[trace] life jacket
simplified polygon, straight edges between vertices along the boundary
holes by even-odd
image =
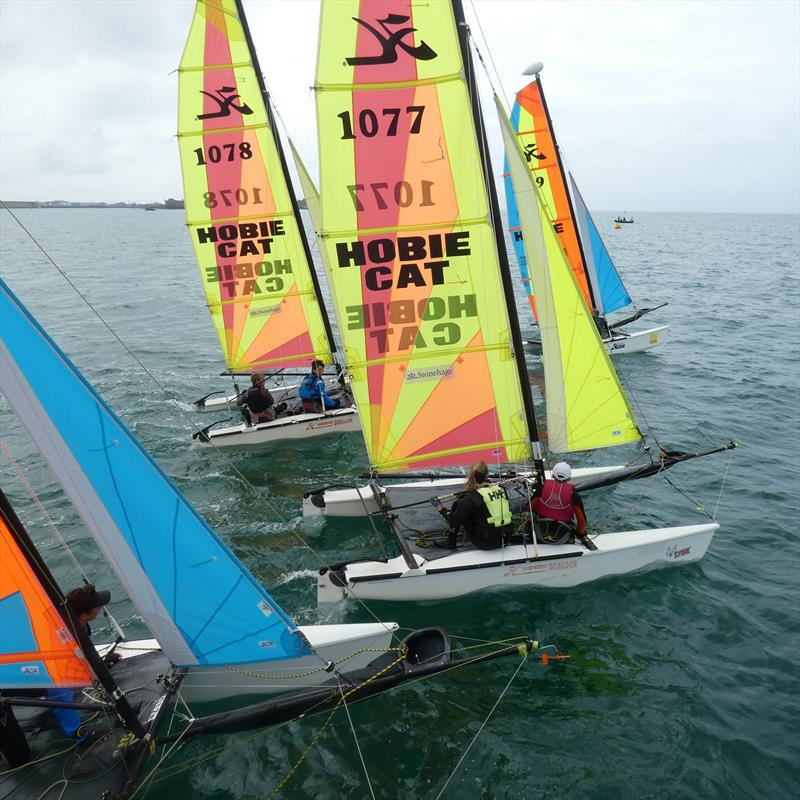
[[[477,491],[483,500],[488,512],[487,525],[497,528],[503,528],[511,524],[512,518],[508,497],[504,489],[500,486],[493,485],[478,488]]]
[[[259,387],[253,387],[248,390],[245,400],[248,407],[252,412],[256,414],[264,412],[274,404],[274,400],[270,392],[265,387],[263,394]]]
[[[317,385],[320,379],[314,372],[307,374],[300,385],[298,392],[301,400],[312,401],[319,401],[321,397],[321,394]]]
[[[575,488],[571,483],[547,479],[544,483],[537,507],[537,515],[562,522],[571,522],[574,514],[572,499]]]

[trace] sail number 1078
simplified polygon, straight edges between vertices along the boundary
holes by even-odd
[[[404,111],[400,108],[385,108],[380,111],[380,117],[373,109],[362,109],[355,118],[357,133],[367,138],[375,137],[379,132],[383,132],[386,136],[393,137],[397,135],[401,116],[408,115],[410,122],[408,130],[409,134],[416,134],[420,132],[425,106],[407,106]],[[337,115],[341,121],[343,132],[341,139],[357,139],[350,111],[345,111]]]

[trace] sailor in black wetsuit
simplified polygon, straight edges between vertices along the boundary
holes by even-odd
[[[275,406],[273,397],[265,385],[266,375],[261,372],[252,373],[251,380],[252,386],[247,392],[244,401],[248,409],[258,422],[275,420],[276,416],[286,410],[286,403]]]
[[[466,490],[455,502],[448,516],[450,527],[446,547],[452,549],[456,548],[458,531],[463,525],[471,542],[479,549],[495,549],[504,546],[513,533],[511,512],[507,493],[504,487],[489,483],[488,468],[485,462],[479,461],[472,466],[467,477]]]

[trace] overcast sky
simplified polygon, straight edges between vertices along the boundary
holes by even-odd
[[[486,60],[494,60],[506,99],[525,83],[520,72],[533,60],[545,62],[542,79],[560,143],[590,208],[630,212],[647,211],[800,212],[800,3],[796,0],[559,0],[464,0],[468,18]],[[0,199],[152,202],[182,195],[176,138],[177,68],[193,12],[194,0],[0,0]],[[317,0],[244,0],[260,61],[280,114],[313,174],[317,174],[315,115],[311,85],[314,79],[318,18]],[[491,128],[493,155],[498,171],[501,145],[487,92],[483,102]]]

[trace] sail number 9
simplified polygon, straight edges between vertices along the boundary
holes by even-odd
[[[385,108],[380,111],[381,118],[372,109],[365,109],[359,112],[357,119],[358,133],[367,138],[375,137],[384,128],[385,135],[392,137],[397,135],[400,117],[403,112],[401,108]],[[411,119],[409,134],[416,134],[420,132],[425,106],[407,106],[404,111]],[[342,123],[343,133],[340,139],[356,139],[354,131],[350,111],[345,111],[337,115]]]
[[[196,165],[201,166],[210,163],[215,164],[223,161],[232,162],[236,159],[237,151],[237,145],[233,143],[228,143],[221,146],[213,145],[209,146],[204,153],[204,148],[198,148],[194,150],[198,160]],[[250,142],[245,141],[238,144],[238,157],[243,160],[251,159],[253,155]]]
[[[394,200],[394,205],[404,208],[411,206],[414,202],[414,190],[410,182],[404,180],[396,182],[391,190],[389,182],[380,182],[364,184],[347,185],[356,210],[360,212],[365,210],[365,204],[359,196],[360,191],[365,193],[367,186],[371,193],[367,195],[367,199],[373,201],[375,206],[380,210],[385,210],[389,208],[389,201]],[[419,207],[434,206],[431,190],[434,185],[432,181],[421,180],[420,199],[418,203]]]

